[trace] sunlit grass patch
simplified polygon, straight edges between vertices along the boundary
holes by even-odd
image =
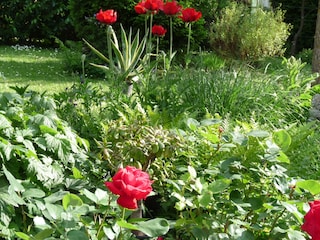
[[[14,46],[4,46],[0,47],[0,91],[11,91],[10,86],[20,86],[29,85],[29,89],[32,90],[41,92],[45,91],[51,94],[60,92],[71,86],[75,83],[80,81],[79,73],[71,74],[66,70],[63,52],[56,49],[47,49],[37,48],[30,46],[21,46],[18,45]],[[104,84],[99,80],[93,80],[99,84]],[[79,60],[79,66],[81,63],[80,58]]]

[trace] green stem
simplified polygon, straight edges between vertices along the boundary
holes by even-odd
[[[153,16],[151,13],[150,18],[150,23],[149,36],[149,40],[147,48],[148,46],[148,49],[147,54],[151,54],[152,46],[152,28],[153,20]],[[150,55],[148,59],[149,59],[150,62]]]
[[[157,41],[156,45],[157,43],[156,48],[156,56],[158,59],[159,47],[159,37],[157,37]]]
[[[112,56],[111,40],[112,28],[112,27],[113,26],[109,25],[107,27],[107,39],[108,55],[110,63],[110,69],[114,70],[112,69],[114,69],[114,64]]]
[[[101,231],[103,227],[104,222],[105,224],[105,219],[107,218],[108,214],[108,212],[106,212],[103,217],[102,221],[100,221],[100,225],[98,231],[97,232],[97,236],[99,236]]]
[[[172,47],[173,43],[173,30],[172,21],[172,17],[170,17],[170,47],[169,58],[171,61],[172,55],[172,49],[173,45]]]
[[[188,56],[190,51],[190,47],[191,33],[191,23],[187,23],[189,24],[189,32],[188,37],[187,50],[187,54]]]

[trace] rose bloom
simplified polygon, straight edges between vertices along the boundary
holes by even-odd
[[[182,15],[178,17],[180,17],[184,22],[194,22],[198,20],[202,17],[202,13],[201,12],[197,12],[194,8],[186,8],[182,10]]]
[[[117,20],[117,12],[111,9],[111,10],[102,11],[102,9],[100,9],[100,10],[96,15],[96,19],[102,23],[110,25],[116,22]]]
[[[126,168],[121,168],[113,177],[111,182],[105,182],[106,187],[114,194],[119,195],[119,197],[116,202],[121,206],[125,208],[134,210],[138,208],[137,200],[147,199],[145,198],[151,193],[152,189],[151,185],[153,181],[150,180],[149,175],[145,172],[136,168],[131,166],[127,166]]]
[[[304,222],[302,226],[301,225],[301,229],[309,234],[312,238],[312,240],[320,240],[320,200],[316,200],[314,201],[309,203],[310,207],[310,209],[307,213],[304,218]]]
[[[139,3],[135,5],[134,10],[135,8],[136,13],[141,14],[145,14],[147,13],[147,9],[145,7],[145,1],[143,1],[139,2]]]
[[[156,35],[154,36],[163,37],[165,35],[167,31],[163,26],[159,25],[154,25],[152,28],[152,34]]]
[[[172,16],[176,15],[180,12],[182,8],[177,2],[178,1],[173,0],[172,2],[166,2],[163,7],[163,12],[167,15]]]

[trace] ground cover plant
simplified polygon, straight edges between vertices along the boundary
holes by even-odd
[[[166,32],[152,36],[152,29],[142,41],[145,46],[140,48],[139,41],[131,38],[130,30],[122,30],[120,37],[111,31],[110,25],[116,22],[115,11],[97,9],[97,20],[107,25],[110,48],[103,52],[90,45],[90,49],[105,61],[97,67],[104,70],[106,87],[98,87],[86,74],[88,67],[81,69],[84,58],[83,54],[78,55],[82,79],[65,89],[47,92],[23,86],[12,86],[9,91],[3,90],[0,94],[0,211],[0,237],[7,239],[133,239],[141,238],[158,239],[271,239],[316,239],[319,233],[318,209],[320,189],[319,172],[319,126],[317,121],[310,121],[308,112],[312,96],[320,90],[310,85],[316,76],[308,71],[308,65],[293,57],[287,58],[277,57],[250,64],[224,59],[211,52],[190,53],[178,64],[174,64],[174,53],[163,53],[149,46],[163,40],[158,37]],[[153,11],[159,11],[159,1],[148,1],[136,4],[148,13],[145,18],[151,22]],[[139,64],[132,64],[132,57],[137,51],[145,63],[142,70]],[[199,11],[191,10],[189,18],[196,20],[199,16]],[[131,89],[130,95],[125,88],[129,82]]]

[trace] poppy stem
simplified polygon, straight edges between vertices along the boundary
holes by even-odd
[[[173,30],[172,21],[172,17],[170,17],[170,46],[169,59],[173,58],[172,57],[172,52],[173,38]]]
[[[191,33],[191,23],[187,23],[189,24],[189,32],[188,37],[187,50],[187,54],[188,56],[190,51],[190,47]]]
[[[148,49],[147,54],[149,54],[148,61],[149,59],[149,63],[150,65],[150,60],[152,48],[152,30],[153,18],[153,14],[151,14],[150,17],[150,21],[149,36],[149,41],[147,47]]]
[[[114,68],[114,64],[112,56],[111,40],[111,35],[113,30],[111,25],[107,25],[107,40],[108,54],[110,65],[110,69],[113,70]]]

